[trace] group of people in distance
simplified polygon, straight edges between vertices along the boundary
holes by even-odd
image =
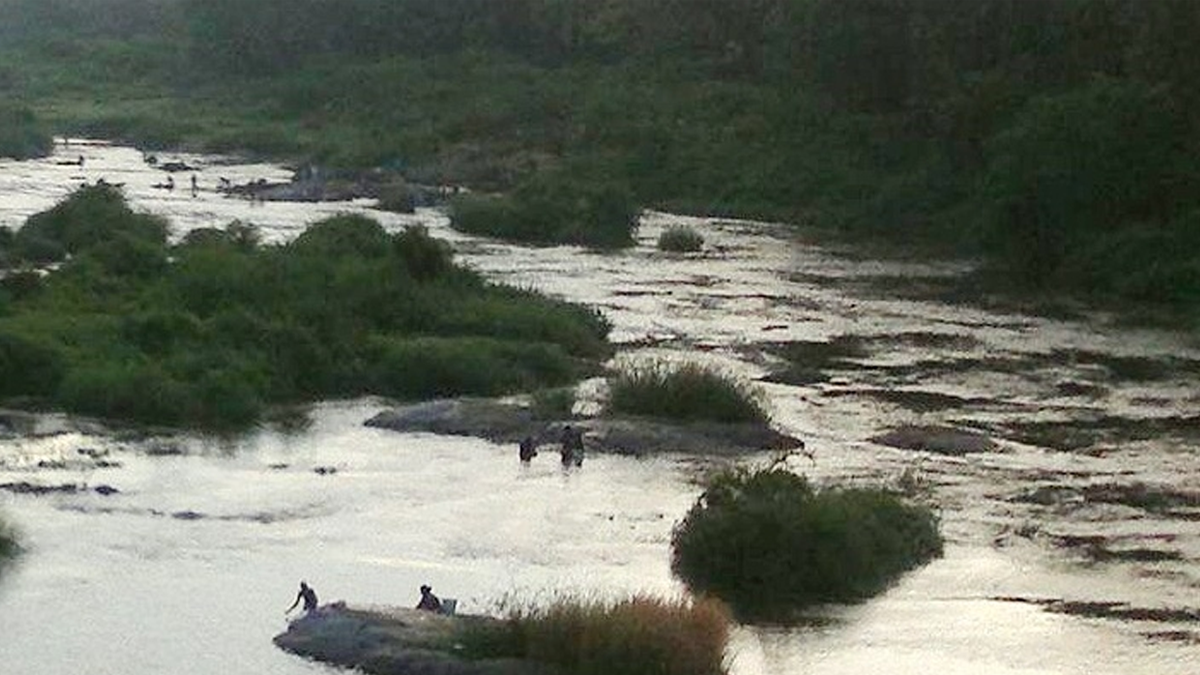
[[[318,608],[318,598],[315,591],[305,581],[301,581],[299,591],[294,602],[284,613],[288,614],[302,603],[305,616],[314,614]],[[420,586],[421,597],[415,609],[441,613],[446,611],[447,607],[443,603],[432,591],[432,587],[426,584]],[[453,603],[453,599],[448,602]]]
[[[584,429],[569,424],[563,427],[559,438],[561,461],[564,467],[582,467],[584,456]],[[305,581],[301,581],[299,591],[294,602],[284,613],[289,613],[302,603],[305,616],[315,613],[318,608],[318,599],[315,591]],[[447,606],[432,591],[432,587],[426,584],[420,587],[421,597],[415,609],[436,612],[447,612]],[[534,436],[527,436],[519,443],[519,452],[520,462],[528,464],[537,454],[538,441]],[[453,613],[453,600],[448,600],[451,604],[448,613]]]
[[[564,467],[581,467],[584,457],[583,429],[568,424],[563,427],[560,438],[560,448],[561,462]],[[538,455],[537,448],[538,444],[536,439],[533,435],[524,437],[519,445],[519,459],[523,464],[527,464]]]

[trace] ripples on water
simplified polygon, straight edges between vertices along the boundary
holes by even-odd
[[[599,306],[612,320],[625,357],[701,358],[756,378],[771,369],[768,344],[858,336],[866,351],[833,371],[830,381],[809,386],[765,385],[777,422],[817,452],[794,466],[820,480],[894,482],[902,475],[940,505],[949,542],[946,557],[907,577],[882,598],[858,606],[829,609],[809,628],[739,630],[731,654],[736,675],[902,673],[1194,673],[1197,656],[1197,560],[1200,556],[1200,476],[1194,448],[1199,354],[1173,333],[1116,329],[1099,321],[1052,320],[945,304],[895,291],[954,278],[964,266],[852,261],[781,236],[771,226],[647,214],[635,249],[603,256],[568,247],[528,249],[453,233],[438,210],[407,216],[371,212],[392,229],[419,222],[455,244],[461,260],[495,279]],[[296,433],[267,430],[227,443],[186,437],[133,442],[76,429],[72,420],[41,419],[35,435],[0,437],[0,482],[69,488],[38,496],[0,490],[0,507],[21,530],[28,552],[0,586],[0,663],[15,673],[304,673],[333,671],[284,654],[270,646],[302,577],[327,601],[414,604],[421,582],[459,600],[462,611],[488,611],[508,597],[537,598],[568,589],[607,597],[634,592],[679,593],[668,569],[670,529],[693,501],[704,463],[684,456],[647,460],[591,455],[582,471],[565,473],[548,457],[522,470],[512,449],[473,439],[390,433],[360,425],[385,404],[366,400],[319,405],[311,427]],[[0,163],[0,225],[16,226],[87,180],[121,183],[134,206],[169,217],[174,235],[239,219],[261,226],[265,241],[285,241],[325,214],[369,209],[369,203],[313,204],[254,203],[216,193],[217,181],[284,180],[291,174],[280,167],[202,156],[159,156],[195,165],[200,191],[155,189],[164,177],[132,149],[76,142],[45,161]],[[950,424],[984,430],[1001,439],[1000,451],[953,458],[884,448],[868,439],[898,424]],[[659,230],[683,220],[707,238],[704,254],[680,257],[653,250]],[[55,162],[84,155],[83,167]]]

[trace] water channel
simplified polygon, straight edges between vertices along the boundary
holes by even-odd
[[[813,457],[793,457],[791,466],[818,481],[905,484],[938,506],[948,543],[945,557],[907,576],[885,594],[861,605],[825,608],[810,626],[739,628],[729,649],[731,674],[1180,675],[1200,673],[1200,463],[1197,457],[1200,353],[1186,335],[1123,327],[1097,315],[1051,318],[939,301],[929,290],[965,272],[966,265],[879,261],[837,254],[772,225],[646,213],[634,248],[610,255],[570,247],[528,248],[457,234],[436,208],[400,215],[373,211],[370,202],[310,204],[250,201],[218,192],[218,181],[287,180],[291,172],[278,166],[208,156],[164,155],[193,166],[199,190],[155,188],[166,176],[135,149],[74,140],[43,161],[0,161],[0,225],[16,227],[85,181],[120,182],[134,207],[168,217],[174,235],[239,220],[259,225],[266,241],[285,241],[325,214],[364,210],[392,229],[420,223],[454,245],[458,258],[495,281],[534,288],[597,307],[611,319],[622,357],[702,359],[754,379],[771,370],[771,344],[854,338],[865,352],[841,363],[828,379],[798,386],[763,383],[777,427],[805,439]],[[353,604],[414,604],[422,582],[474,613],[571,592],[600,597],[684,592],[669,572],[669,531],[696,498],[698,478],[714,460],[680,455],[645,458],[591,454],[583,470],[564,473],[555,460],[519,467],[514,449],[475,439],[391,432],[362,426],[386,400],[323,402],[302,429],[265,428],[235,440],[175,435],[131,440],[80,420],[49,414],[27,428],[0,434],[0,484],[111,486],[116,494],[82,491],[26,494],[0,490],[0,511],[19,529],[25,553],[0,581],[0,665],[13,674],[278,675],[337,672],[273,648],[300,578],[312,584],[324,601],[343,599]],[[986,433],[998,443],[993,451],[954,456],[893,448],[871,439],[901,425],[950,425]],[[666,255],[653,246],[662,228],[681,222],[695,227],[707,240],[700,255]]]

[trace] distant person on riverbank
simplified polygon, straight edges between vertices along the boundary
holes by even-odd
[[[432,588],[428,585],[422,585],[420,588],[421,598],[415,609],[429,611],[442,612],[442,604],[439,598],[432,593]]]
[[[527,436],[520,442],[519,449],[519,455],[521,463],[529,463],[533,457],[537,457],[536,442],[532,436]]]
[[[285,612],[285,614],[289,613],[294,609],[302,602],[304,610],[306,615],[311,614],[316,611],[318,604],[318,599],[314,590],[307,585],[305,581],[301,581],[299,590],[296,599],[293,603]]]
[[[563,467],[576,466],[581,466],[584,458],[583,431],[578,428],[568,424],[563,428],[560,440],[561,444],[560,453]]]

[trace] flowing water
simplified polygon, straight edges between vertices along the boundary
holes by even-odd
[[[134,206],[169,218],[174,235],[239,219],[259,225],[266,241],[285,241],[325,214],[368,210],[391,229],[419,223],[454,244],[460,260],[498,281],[529,287],[599,307],[613,322],[623,358],[688,358],[712,363],[754,379],[776,366],[770,348],[784,342],[852,339],[856,349],[808,385],[762,384],[778,427],[805,439],[813,457],[793,457],[790,465],[818,481],[885,483],[902,486],[938,506],[948,543],[945,557],[908,575],[881,597],[855,606],[826,608],[809,626],[738,629],[729,650],[733,675],[870,674],[1194,674],[1200,670],[1200,469],[1197,455],[1200,354],[1184,335],[1114,326],[1100,317],[1052,319],[936,301],[933,291],[967,270],[965,265],[881,262],[837,255],[762,224],[645,214],[636,248],[600,255],[569,247],[530,249],[456,234],[437,209],[405,216],[371,212],[370,203],[308,204],[250,202],[215,191],[218,181],[285,180],[291,173],[280,167],[205,156],[164,156],[194,165],[199,190],[192,192],[187,172],[174,191],[155,188],[167,176],[130,148],[75,141],[44,161],[0,161],[0,225],[18,227],[28,215],[52,206],[83,180],[121,183]],[[337,672],[272,647],[302,578],[326,601],[343,599],[353,604],[415,604],[422,582],[459,601],[460,612],[490,612],[507,600],[538,601],[569,591],[600,597],[683,592],[669,572],[669,531],[695,499],[707,459],[677,455],[644,459],[592,454],[583,469],[565,473],[549,458],[519,467],[515,449],[475,439],[389,432],[361,425],[387,402],[359,400],[316,405],[309,425],[223,440],[178,436],[131,439],[70,418],[47,416],[0,436],[0,484],[29,483],[30,490],[0,490],[0,510],[19,529],[25,552],[0,580],[0,667],[4,673],[158,675],[162,673],[284,675]],[[998,442],[993,451],[956,456],[896,449],[871,440],[899,425],[951,425],[988,434]],[[684,256],[661,254],[653,247],[661,228],[680,222],[696,228],[706,239],[705,253]]]

